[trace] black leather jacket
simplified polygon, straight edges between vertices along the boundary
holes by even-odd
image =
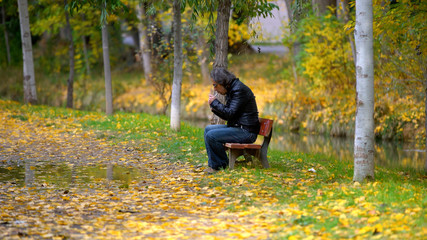
[[[250,132],[258,134],[259,133],[260,125],[257,106],[256,102],[255,97],[251,89],[244,84],[237,78],[232,81],[230,85],[226,87],[227,91],[226,96],[226,105],[222,104],[219,100],[215,99],[210,105],[212,112],[221,118],[227,121],[227,126],[232,127],[240,127],[245,129]]]

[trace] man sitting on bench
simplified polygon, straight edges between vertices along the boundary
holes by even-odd
[[[209,125],[205,128],[204,137],[208,158],[208,167],[205,171],[210,174],[227,167],[229,162],[224,146],[225,143],[254,143],[260,130],[260,125],[257,106],[253,92],[234,75],[223,68],[216,68],[211,72],[211,76],[214,90],[223,95],[226,95],[226,105],[222,104],[214,95],[209,95],[209,104],[213,113],[219,117],[227,121],[227,125]]]

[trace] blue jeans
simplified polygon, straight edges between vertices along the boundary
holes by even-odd
[[[216,170],[227,167],[229,161],[224,147],[224,143],[251,143],[255,142],[257,138],[257,134],[248,132],[247,130],[240,128],[232,127],[228,127],[225,125],[209,125],[205,128],[204,137],[205,143],[208,156],[208,166]]]

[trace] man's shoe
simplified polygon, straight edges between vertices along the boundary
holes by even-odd
[[[220,170],[216,170],[210,167],[209,167],[203,171],[207,174],[213,174],[219,171]]]

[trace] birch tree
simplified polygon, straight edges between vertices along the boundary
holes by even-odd
[[[74,10],[78,10],[82,8],[85,4],[95,9],[100,9],[101,13],[100,19],[101,23],[102,39],[103,57],[104,67],[105,90],[106,110],[106,115],[113,115],[113,101],[112,88],[111,69],[109,55],[109,49],[108,24],[107,15],[112,12],[116,11],[119,9],[128,9],[120,0],[73,0],[70,2],[69,9],[72,16]]]
[[[112,115],[113,113],[112,81],[111,74],[111,69],[109,55],[108,29],[107,20],[103,18],[101,27],[102,33],[102,39],[103,57],[104,69],[105,89],[106,111],[107,116],[108,115]],[[106,7],[106,3],[104,3],[105,5],[104,6]]]
[[[181,96],[182,74],[182,61],[183,57],[182,44],[181,21],[181,0],[173,0],[173,13],[174,47],[174,69],[172,90],[171,105],[171,120],[170,118],[171,129],[176,131],[180,131],[180,116]]]
[[[34,64],[33,57],[31,36],[29,19],[28,8],[28,4],[27,0],[18,0],[18,4],[20,23],[21,35],[23,58],[23,74],[24,102],[27,103],[35,104],[37,101],[36,85],[34,69]]]
[[[354,172],[353,181],[360,182],[366,179],[374,180],[374,155],[375,151],[374,146],[374,72],[373,39],[373,17],[372,0],[356,0],[356,16],[355,31],[356,57],[356,103],[357,107],[355,123],[354,158]]]
[[[74,89],[73,84],[74,86],[75,65],[75,58],[74,60],[75,50],[73,37],[72,28],[70,22],[68,11],[65,11],[66,24],[65,28],[67,32],[67,36],[69,43],[69,76],[67,82],[67,108],[73,108],[73,95]],[[67,5],[67,0],[64,0],[65,9]]]

